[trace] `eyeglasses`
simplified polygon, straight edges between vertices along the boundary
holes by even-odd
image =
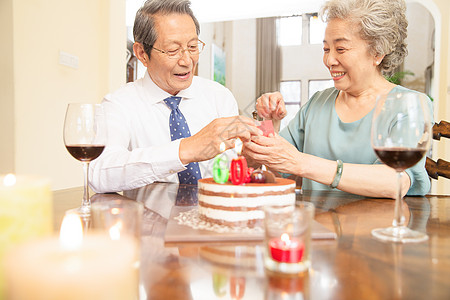
[[[188,45],[188,47],[184,49],[180,47],[174,50],[164,50],[158,49],[153,46],[151,46],[151,48],[166,55],[170,59],[179,59],[184,56],[185,51],[188,51],[190,55],[197,55],[201,53],[203,51],[205,44],[203,41],[199,40],[195,43],[194,44]]]

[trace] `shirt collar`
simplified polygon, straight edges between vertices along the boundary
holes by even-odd
[[[169,97],[174,96],[159,88],[153,81],[147,71],[146,71],[144,75],[142,83],[145,95],[147,100],[148,98],[151,103],[155,103],[160,102]],[[195,76],[191,85],[186,89],[179,92],[176,96],[185,99],[194,98],[196,88],[194,83],[195,81]]]

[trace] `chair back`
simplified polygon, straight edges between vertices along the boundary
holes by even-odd
[[[426,168],[428,175],[432,178],[437,180],[440,176],[445,178],[450,179],[450,163],[442,159],[438,159],[437,161],[432,160],[431,158],[427,157],[426,160]],[[441,121],[440,123],[436,123],[433,127],[433,139],[440,141],[441,137],[450,138],[450,123],[445,121]]]

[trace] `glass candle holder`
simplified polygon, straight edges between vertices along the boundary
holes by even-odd
[[[94,231],[106,233],[112,240],[119,240],[123,238],[128,238],[134,241],[138,250],[140,247],[142,220],[144,208],[143,204],[132,200],[115,199],[113,200],[97,201],[92,204],[91,223],[92,221],[91,227]]]
[[[311,228],[314,217],[314,205],[309,202],[297,202],[295,206],[264,206],[265,217],[264,222],[265,231],[264,248],[264,264],[266,269],[273,272],[291,274],[295,274],[307,271],[311,265],[310,255],[311,235]]]
[[[110,200],[106,197],[103,199],[98,199],[98,201],[93,202],[91,208],[91,228],[94,232],[106,234],[111,240],[120,242],[123,241],[133,244],[135,249],[134,260],[135,277],[139,280],[141,253],[140,249],[141,245],[141,234],[142,220],[144,211],[144,207],[142,203],[136,201],[123,199],[117,198],[119,199]],[[136,284],[136,292],[138,295],[139,286]],[[128,298],[132,300],[136,298]]]

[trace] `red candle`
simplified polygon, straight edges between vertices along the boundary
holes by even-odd
[[[239,156],[238,158],[232,160],[231,163],[230,175],[232,183],[235,185],[240,185],[246,183],[248,174],[247,168],[248,169],[246,160],[243,156]]]
[[[238,157],[237,158],[232,160],[231,162],[230,171],[230,176],[231,180],[234,185],[240,185],[246,183],[246,182],[248,178],[248,170],[246,158],[240,155],[242,150],[243,142],[238,138],[237,137],[235,145],[235,149],[238,155]]]
[[[288,263],[297,263],[301,261],[303,256],[304,250],[304,243],[301,241],[295,238],[290,239],[288,234],[284,233],[280,238],[274,238],[269,241],[269,248],[271,255],[272,259],[279,262]]]

